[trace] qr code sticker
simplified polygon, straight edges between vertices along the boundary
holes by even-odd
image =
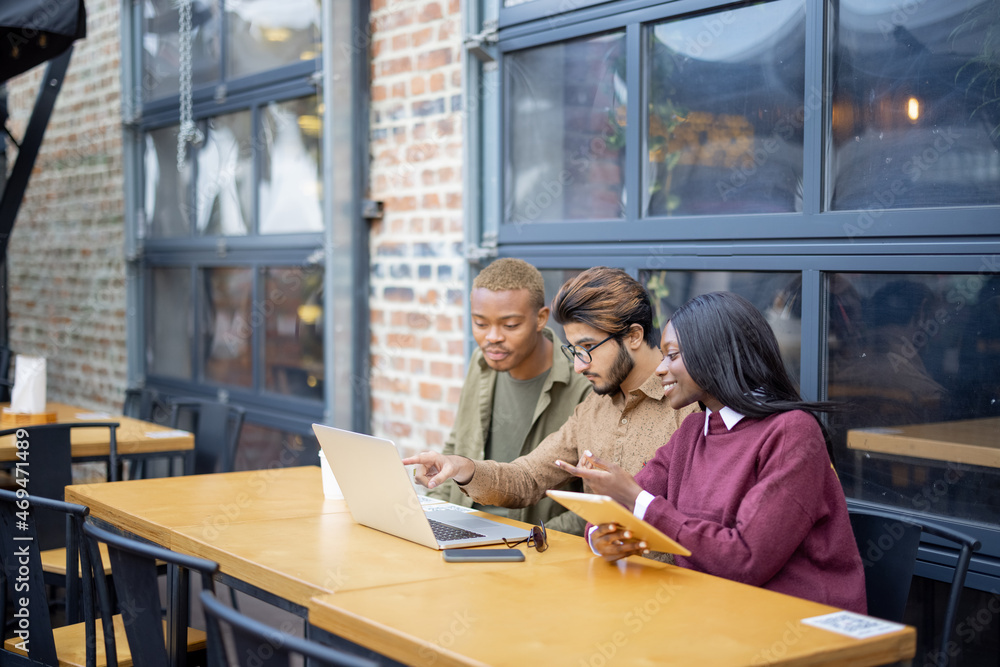
[[[903,629],[904,625],[898,624],[851,612],[841,611],[821,616],[803,619],[802,623],[848,636],[853,638],[862,639],[897,631]]]

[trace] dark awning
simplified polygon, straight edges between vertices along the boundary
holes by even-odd
[[[86,37],[86,14],[83,0],[1,0],[0,5],[0,84],[5,81],[61,54],[77,39]]]

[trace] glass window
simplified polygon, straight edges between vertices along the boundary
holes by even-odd
[[[253,293],[253,270],[248,268],[211,268],[203,270],[203,337],[204,378],[210,381],[222,384],[250,387],[253,383],[252,354],[252,336],[253,330],[251,316]]]
[[[206,139],[197,151],[196,220],[196,230],[199,234],[236,236],[249,234],[252,224],[253,186],[252,116],[249,110],[210,119],[203,130]]]
[[[178,125],[149,131],[145,136],[144,147],[144,212],[147,229],[142,231],[152,237],[174,237],[188,235],[190,227],[188,206],[191,176],[190,159],[186,160],[181,173],[177,169],[177,147]]]
[[[147,320],[146,349],[146,363],[150,374],[191,380],[193,326],[191,296],[191,271],[186,268],[154,268],[149,271],[152,293]]]
[[[798,381],[800,364],[801,334],[801,275],[797,273],[777,273],[710,271],[677,271],[653,270],[640,272],[639,280],[644,284],[651,297],[654,310],[654,326],[661,332],[674,311],[694,296],[716,291],[729,291],[744,297],[752,303],[764,314],[775,333],[785,363],[794,380]]]
[[[323,270],[319,268],[285,267],[272,267],[265,271],[265,301],[262,310],[266,325],[264,356],[265,388],[269,391],[319,400],[323,398],[324,363],[323,350]]]
[[[295,3],[284,0],[226,0],[225,4],[227,23],[228,55],[227,60],[227,80],[319,57],[320,47],[320,24],[321,6],[319,0],[299,0]]]
[[[805,30],[805,10],[803,0],[780,0],[696,17],[666,21],[650,28],[647,52],[645,160],[643,174],[643,215],[651,216],[802,211]]]
[[[517,224],[562,220],[607,219],[623,218],[625,205],[624,176],[626,97],[624,32],[608,34],[515,52],[505,59],[508,85],[508,124],[509,150],[506,174],[505,222]]]
[[[143,0],[143,66],[142,99],[150,100],[178,94],[179,69],[180,59],[178,33],[179,17],[176,0]],[[220,66],[221,36],[218,2],[214,0],[192,0],[192,84],[196,87],[213,83],[218,80]]]
[[[264,470],[276,467],[289,467],[307,465],[317,465],[319,448],[317,440],[311,435],[303,435],[248,422],[245,422],[241,432],[234,463],[235,470]]]
[[[263,111],[262,139],[259,143],[263,150],[260,189],[260,234],[322,231],[322,145],[322,110],[317,97],[311,96],[288,102],[269,104]]]
[[[996,204],[1000,199],[1000,43],[996,32],[1000,21],[1000,4],[993,0],[928,0],[911,4],[887,0],[841,0],[835,3],[839,18],[831,32],[833,97],[830,166],[831,206],[832,210]]]
[[[986,273],[958,275],[886,274],[832,274],[828,339],[829,398],[844,404],[829,420],[838,454],[838,469],[849,492],[858,497],[909,509],[992,523],[1000,521],[1000,461],[995,452],[1000,425],[1000,277]]]

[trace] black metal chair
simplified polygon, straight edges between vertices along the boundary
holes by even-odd
[[[64,487],[72,483],[72,463],[71,436],[74,429],[83,428],[107,428],[109,444],[108,469],[110,481],[117,481],[120,469],[117,453],[116,434],[118,422],[80,422],[36,425],[0,430],[0,436],[11,436],[26,444],[24,461],[15,462],[15,481],[18,477],[17,463],[27,463],[25,470],[31,473],[26,477],[28,488],[32,496],[61,501],[64,496]],[[41,565],[47,584],[59,587],[67,587],[67,571],[64,566],[66,562],[64,552],[67,546],[63,514],[40,507],[36,519],[38,536],[36,545],[41,552]],[[67,619],[71,622],[77,620],[76,612],[70,604],[67,608]]]
[[[972,554],[980,548],[980,542],[973,537],[942,526],[887,511],[852,508],[848,512],[865,570],[867,603],[869,615],[897,622],[902,622],[915,568],[922,532],[958,545],[959,553],[953,576],[940,639],[935,645],[935,655],[944,655],[939,649],[946,649],[955,625],[959,601],[964,585]]]
[[[11,399],[11,394],[13,383],[9,377],[10,373],[11,349],[5,344],[0,346],[0,402],[9,402]]]
[[[16,630],[22,629],[21,621],[29,622],[26,651],[17,648],[23,637],[16,634],[6,641],[0,653],[0,664],[16,667],[22,665],[57,667],[61,664],[77,664],[95,667],[100,664],[96,636],[92,576],[88,554],[80,547],[82,524],[89,511],[87,507],[0,489],[0,612],[6,628],[13,619]],[[78,562],[82,562],[82,577],[69,579],[66,584],[67,608],[82,613],[84,621],[54,628],[50,616],[50,606],[41,565],[41,554],[37,547],[39,535],[36,519],[39,510],[58,515],[65,521],[65,571],[75,570]],[[27,607],[20,603],[27,599]]]
[[[291,656],[300,656],[306,659],[307,664],[334,667],[375,667],[376,663],[363,658],[351,655],[306,639],[285,633],[227,607],[208,591],[203,591],[200,597],[212,639],[220,642],[225,665],[238,665],[246,667],[289,667]]]
[[[177,613],[182,609],[186,612],[188,600],[187,569],[200,574],[203,590],[213,591],[213,575],[218,571],[218,565],[212,561],[173,552],[158,546],[117,535],[88,523],[83,526],[84,544],[91,562],[95,560],[102,544],[106,546],[114,574],[112,578],[120,612],[115,616],[111,594],[103,577],[94,580],[108,655],[121,655],[120,644],[125,639],[131,662],[137,667],[182,667],[193,653],[206,651],[207,633],[189,628],[183,633],[171,629],[179,627],[180,614],[165,622],[161,614],[162,605],[158,581],[158,563],[166,563],[168,568],[168,589],[172,604],[168,608]],[[108,667],[117,667],[117,661],[109,658]],[[221,664],[210,659],[209,664]]]
[[[242,407],[210,400],[188,398],[170,399],[171,413],[170,425],[174,428],[186,428],[195,433],[195,445],[193,474],[201,474],[220,472],[230,472],[234,469],[235,454],[246,412]],[[182,424],[182,416],[191,421]]]

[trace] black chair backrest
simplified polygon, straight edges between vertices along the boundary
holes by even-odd
[[[169,647],[163,628],[158,580],[157,561],[162,561],[175,568],[184,568],[198,572],[201,576],[203,590],[213,590],[213,577],[219,566],[211,561],[174,552],[154,545],[117,535],[88,523],[83,528],[85,543],[91,562],[98,562],[100,542],[107,545],[113,574],[112,578],[133,663],[138,667],[169,667],[184,656],[175,654],[175,661],[170,660],[170,653],[186,642],[186,628],[178,628],[179,638],[171,637]],[[112,599],[104,577],[94,577],[102,617],[109,667],[116,667]],[[186,599],[186,590],[181,592],[180,599]]]
[[[87,507],[0,489],[0,600],[0,608],[4,623],[11,619],[15,620],[15,631],[26,627],[22,623],[28,623],[27,658],[9,653],[0,648],[3,665],[45,665],[57,667],[58,663],[50,618],[49,602],[43,575],[35,516],[41,510],[62,515],[66,528],[66,572],[74,572],[79,558],[83,578],[68,577],[66,588],[67,609],[82,610],[87,628],[87,666],[96,664],[94,621],[93,585],[88,555],[80,548],[80,537],[84,519],[90,511]],[[27,608],[19,604],[26,599]]]
[[[4,344],[0,346],[0,402],[7,402],[11,400],[11,393],[12,383],[9,378],[11,351],[8,345]]]
[[[236,449],[246,412],[242,407],[220,402],[198,399],[172,399],[170,403],[171,407],[171,427],[181,429],[181,417],[186,414],[193,422],[192,427],[195,435],[194,474],[200,474],[219,472],[231,472],[234,467]]]
[[[927,533],[959,545],[959,553],[951,583],[950,593],[940,640],[935,646],[946,648],[955,624],[959,602],[973,552],[980,548],[980,542],[969,535],[912,517],[885,511],[851,508],[849,514],[865,571],[868,611],[870,615],[898,622],[902,622],[916,564],[922,533]]]
[[[301,656],[307,658],[307,664],[335,667],[375,667],[376,663],[366,659],[348,654],[312,641],[288,634],[264,624],[222,604],[211,592],[202,591],[201,601],[210,630],[209,637],[221,642],[225,664],[246,667],[289,667],[291,656]]]
[[[63,500],[65,486],[72,484],[72,466],[71,433],[74,428],[104,427],[109,429],[110,455],[110,480],[117,481],[117,455],[116,434],[117,422],[82,422],[45,424],[0,430],[0,437],[11,435],[16,438],[19,451],[26,451],[22,464],[27,464],[30,493],[34,496],[58,500]],[[61,513],[39,508],[36,519],[40,549],[44,550],[65,547],[64,518]],[[13,472],[18,475],[17,462]]]

